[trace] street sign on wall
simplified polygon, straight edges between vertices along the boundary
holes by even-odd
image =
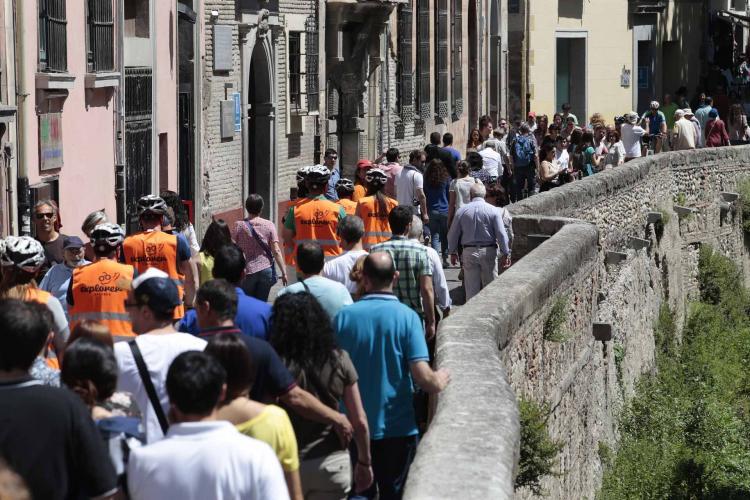
[[[242,117],[242,112],[241,93],[233,93],[234,107],[234,131],[239,133],[242,129],[242,125],[241,123]]]
[[[48,113],[39,115],[39,152],[40,170],[44,171],[49,170],[58,169],[63,166],[63,153],[62,132],[61,113]]]

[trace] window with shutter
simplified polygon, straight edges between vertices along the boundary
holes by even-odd
[[[417,73],[418,77],[417,88],[417,101],[419,108],[419,114],[422,119],[428,119],[431,113],[430,86],[430,45],[429,0],[418,0],[418,12],[417,35],[418,41],[417,64]]]
[[[113,7],[112,0],[88,0],[88,42],[87,67],[89,72],[101,72],[114,70],[113,30],[114,25],[113,20]]]
[[[462,27],[462,0],[452,0],[453,4],[452,29],[452,54],[451,58],[452,68],[452,93],[451,91],[453,113],[456,120],[463,112],[463,102],[462,53],[462,44],[463,40],[462,36],[463,32]]]
[[[435,0],[436,4],[436,36],[437,40],[436,47],[436,69],[437,73],[436,92],[436,113],[438,117],[445,118],[449,116],[448,89],[449,74],[448,59],[448,0]]]
[[[319,73],[318,69],[319,59],[319,40],[317,22],[316,18],[311,15],[306,20],[305,26],[306,30],[306,49],[305,53],[306,67],[306,79],[307,109],[308,113],[317,113],[319,110]]]
[[[398,20],[398,56],[396,90],[397,94],[396,99],[398,111],[405,120],[411,119],[414,103],[412,52],[413,48],[413,43],[412,38],[413,32],[412,28],[413,20],[412,2],[410,0],[406,3],[401,5],[399,9]]]
[[[57,72],[67,72],[67,64],[66,7],[65,0],[38,0],[39,16],[39,67],[40,71]]]

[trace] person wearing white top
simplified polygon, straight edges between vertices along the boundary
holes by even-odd
[[[561,136],[558,136],[555,141],[555,157],[553,162],[556,166],[558,171],[566,171],[569,166],[569,154],[567,149],[568,141],[567,139]]]
[[[131,392],[142,414],[144,432],[148,443],[158,441],[164,437],[157,412],[152,405],[137,366],[130,343],[134,342],[141,353],[164,415],[166,415],[169,407],[169,400],[166,393],[165,382],[168,368],[177,355],[188,350],[203,350],[206,344],[204,340],[189,334],[177,332],[173,326],[173,310],[180,303],[176,286],[166,273],[151,267],[134,280],[126,302],[126,308],[130,316],[133,328],[138,337],[129,342],[118,342],[113,345],[119,372],[118,376],[117,391]]]
[[[641,138],[646,132],[643,128],[637,125],[639,117],[637,113],[632,111],[625,116],[626,122],[621,125],[621,138],[625,151],[625,161],[642,156],[641,155]]]
[[[502,156],[498,150],[500,148],[499,141],[493,139],[485,142],[483,149],[479,151],[480,156],[482,156],[483,164],[483,170],[487,172],[488,176],[497,178],[499,175],[500,167],[502,164]]]
[[[135,500],[165,499],[194,500],[227,500],[231,499],[254,500],[288,500],[289,496],[280,463],[271,447],[265,443],[241,434],[230,422],[217,420],[217,408],[220,400],[224,399],[227,390],[225,370],[215,358],[201,351],[189,351],[177,356],[168,371],[166,382],[170,403],[171,426],[164,440],[131,451],[127,474],[130,497]]]
[[[341,240],[340,245],[346,252],[331,260],[325,262],[322,274],[322,276],[329,279],[343,284],[353,296],[357,291],[357,283],[350,280],[350,273],[356,262],[362,255],[368,255],[368,252],[363,249],[362,240],[364,233],[364,225],[362,219],[355,215],[349,215],[342,220],[338,226],[338,233]]]
[[[477,183],[481,183],[480,180],[470,176],[470,167],[468,161],[460,161],[457,165],[458,178],[451,181],[449,188],[449,200],[448,227],[450,227],[456,211],[464,205],[470,202],[470,192],[471,186]]]
[[[400,205],[411,207],[415,207],[417,213],[421,214],[424,222],[428,221],[428,215],[426,203],[426,198],[423,187],[423,176],[420,170],[423,166],[426,158],[424,151],[419,150],[415,150],[410,153],[410,159],[409,164],[405,165],[397,175],[395,180],[396,198]]]
[[[429,245],[426,244],[427,254],[432,266],[433,273],[432,280],[435,297],[435,305],[439,307],[445,317],[449,315],[452,303],[445,275],[442,264],[442,260],[438,252]],[[419,241],[423,231],[423,226],[421,220],[416,216],[414,216],[408,235],[409,239]]]

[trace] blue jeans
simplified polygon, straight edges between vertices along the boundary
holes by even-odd
[[[402,498],[410,466],[416,453],[418,436],[414,436],[387,438],[370,441],[372,466],[374,477],[374,484],[367,490],[358,494],[351,494],[350,499],[374,499],[377,491],[379,500],[398,500]],[[357,456],[355,452],[353,457],[355,464]]]
[[[431,247],[441,254],[443,258],[447,258],[447,239],[448,227],[447,222],[448,218],[447,213],[445,214],[435,211],[429,211],[429,221],[428,225],[431,235]]]
[[[241,284],[241,287],[247,296],[251,296],[266,303],[271,289],[274,284],[275,284],[272,279],[272,268],[268,268],[246,276],[245,276]]]
[[[522,166],[515,166],[513,174],[513,197],[512,201],[515,202],[521,200],[525,182],[527,185],[527,191],[529,195],[533,194],[536,181],[536,170],[533,164]]]

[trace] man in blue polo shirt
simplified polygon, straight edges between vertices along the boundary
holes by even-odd
[[[363,282],[366,293],[358,302],[342,309],[335,318],[338,345],[348,352],[360,378],[358,382],[364,408],[367,415],[371,438],[372,468],[380,498],[401,498],[409,468],[416,450],[418,431],[412,402],[414,381],[426,392],[434,394],[444,389],[451,379],[447,369],[433,371],[428,362],[429,356],[420,318],[412,309],[401,303],[393,293],[393,284],[399,278],[393,260],[388,252],[374,252],[365,259],[363,270]]]
[[[246,295],[240,287],[240,282],[245,268],[245,259],[241,250],[236,245],[228,245],[220,248],[214,256],[213,278],[218,279],[225,279],[236,288],[238,300],[237,313],[234,322],[237,328],[245,334],[267,340],[270,326],[271,306],[267,303]],[[195,310],[188,310],[178,326],[179,331],[198,335],[200,331]]]

